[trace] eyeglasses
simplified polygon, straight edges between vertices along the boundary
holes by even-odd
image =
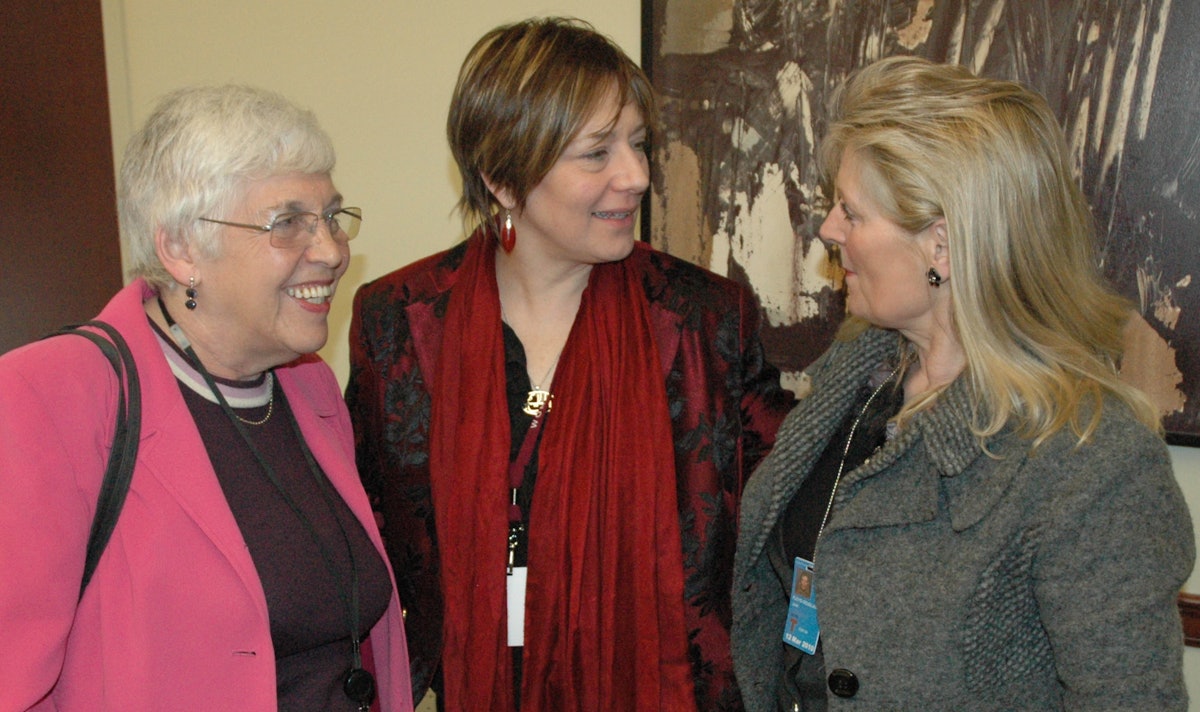
[[[302,246],[306,248],[312,244],[311,238],[315,236],[319,221],[324,223],[332,239],[340,243],[345,243],[357,236],[362,220],[362,209],[355,207],[346,207],[321,215],[311,212],[289,212],[278,215],[267,225],[259,225],[226,221],[207,218],[198,218],[202,221],[270,233],[270,245],[280,249],[290,249]]]

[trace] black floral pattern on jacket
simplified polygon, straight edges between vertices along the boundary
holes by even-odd
[[[685,618],[699,710],[741,710],[742,706],[733,673],[729,636],[731,620],[730,590],[739,497],[747,477],[772,446],[777,428],[795,401],[791,393],[780,388],[778,371],[766,362],[759,337],[757,306],[746,288],[667,254],[652,252],[642,281],[650,306],[658,349],[669,366],[664,373],[674,440],[685,584]],[[405,610],[415,698],[419,699],[434,682],[441,654],[442,609],[438,554],[428,463],[430,388],[427,380],[440,350],[444,313],[467,242],[363,285],[356,294],[351,331],[351,371],[346,396],[355,428],[359,469],[377,512]]]

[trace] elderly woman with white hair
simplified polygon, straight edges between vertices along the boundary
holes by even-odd
[[[348,241],[358,232],[362,211],[345,205],[331,178],[335,152],[312,114],[267,91],[230,86],[183,89],[165,98],[126,150],[120,177],[120,220],[135,278],[98,315],[127,342],[141,388],[140,439],[127,497],[89,583],[83,581],[87,543],[112,441],[121,381],[98,348],[75,336],[56,336],[0,357],[0,597],[0,709],[183,710],[368,709],[377,694],[383,710],[412,709],[402,617],[395,582],[355,466],[350,422],[332,371],[313,353],[326,342],[329,307],[349,259]]]
[[[819,235],[840,252],[851,318],[832,347],[810,367],[811,390],[781,426],[775,449],[750,479],[743,497],[733,585],[733,659],[747,710],[924,710],[1186,709],[1177,592],[1192,568],[1194,547],[1189,512],[1175,480],[1155,408],[1117,375],[1130,308],[1099,277],[1087,206],[1073,178],[1064,136],[1044,98],[1017,83],[977,77],[964,68],[897,56],[862,69],[846,86],[819,154],[835,199]]]

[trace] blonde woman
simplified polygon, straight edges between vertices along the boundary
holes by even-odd
[[[1016,83],[980,79],[963,68],[893,57],[865,68],[848,82],[820,153],[835,199],[820,233],[845,268],[849,321],[835,344],[809,370],[813,389],[781,427],[776,447],[750,480],[744,497],[734,582],[734,660],[748,710],[901,709],[944,710],[1085,709],[1185,709],[1180,622],[1174,600],[1193,563],[1194,551],[1189,515],[1173,475],[1154,409],[1116,375],[1128,307],[1098,277],[1087,207],[1074,182],[1063,136],[1043,98]],[[812,576],[812,601],[793,597],[793,580]]]

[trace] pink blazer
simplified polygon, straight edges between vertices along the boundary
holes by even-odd
[[[86,544],[114,426],[116,383],[112,370],[93,344],[77,336],[62,337],[25,346],[0,357],[0,710],[276,710],[275,665],[265,597],[253,563],[174,378],[149,327],[141,302],[154,293],[141,279],[119,292],[99,316],[120,329],[134,353],[143,389],[141,442],[130,492],[112,538],[82,600],[77,602]],[[313,455],[362,523],[382,556],[384,548],[356,471],[350,422],[334,374],[317,357],[308,357],[275,371]],[[383,710],[412,710],[408,660],[400,605],[394,592],[391,604],[369,638]]]

